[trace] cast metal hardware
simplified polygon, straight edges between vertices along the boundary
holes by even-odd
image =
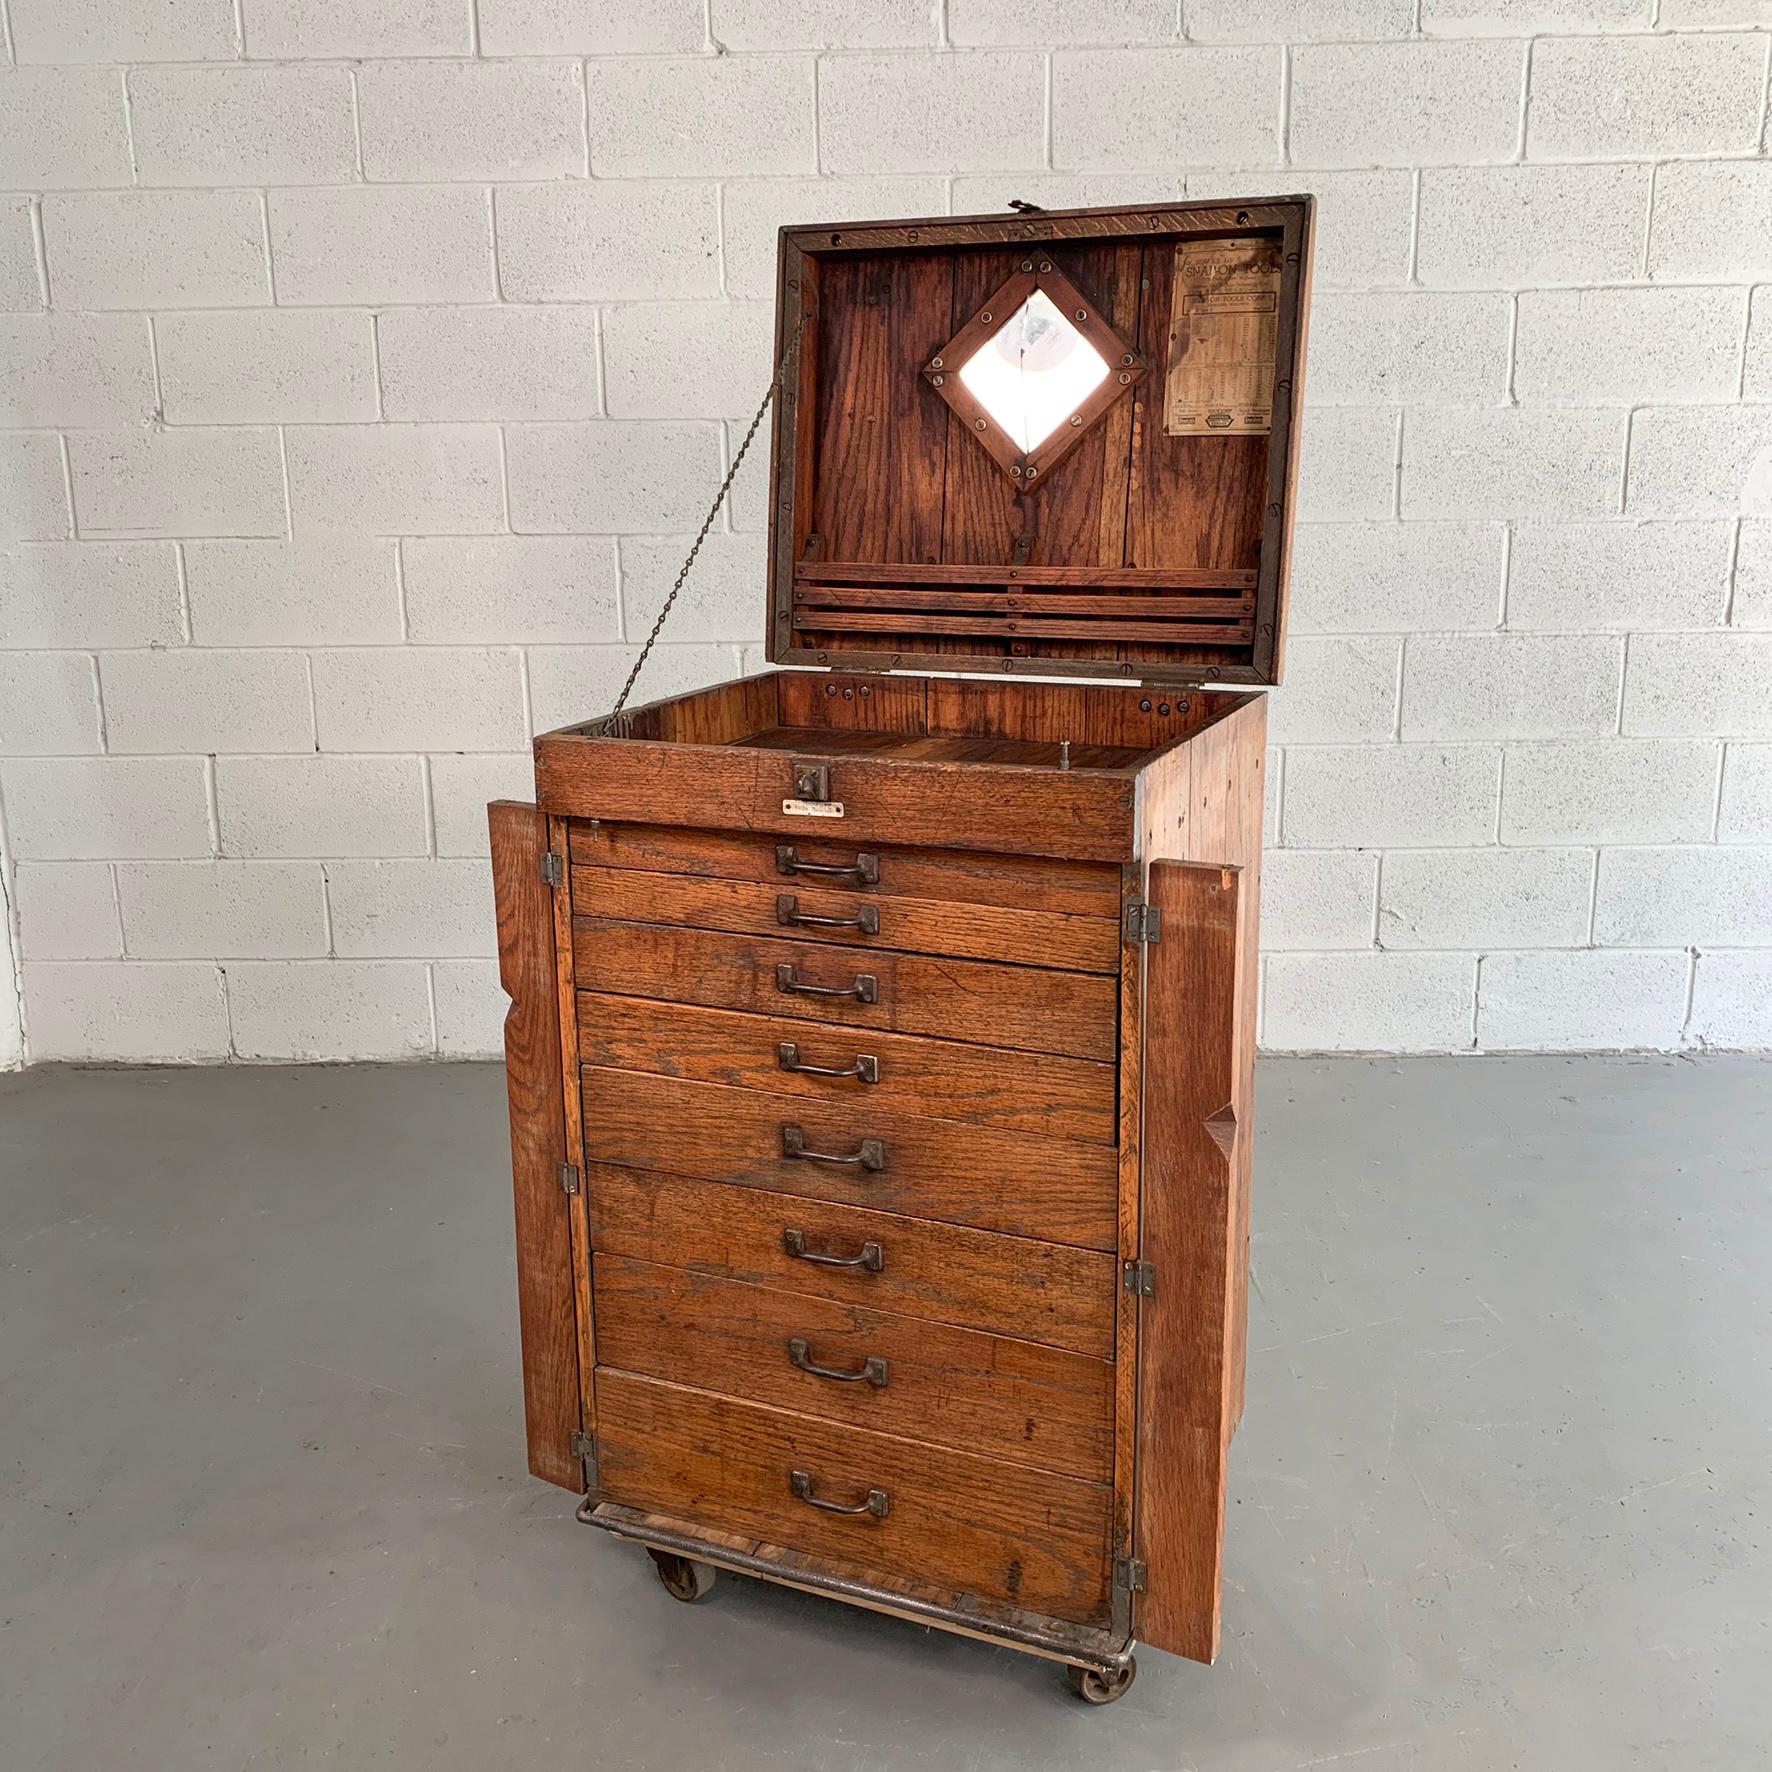
[[[560,1187],[566,1195],[577,1195],[580,1191],[580,1172],[577,1166],[566,1163],[559,1164],[558,1176]]]
[[[792,1337],[786,1344],[789,1361],[797,1369],[812,1375],[840,1382],[864,1382],[875,1388],[885,1388],[888,1381],[888,1363],[884,1357],[867,1356],[859,1368],[847,1371],[822,1365],[811,1360],[807,1340]]]
[[[1160,940],[1161,924],[1161,914],[1158,908],[1143,901],[1133,901],[1124,908],[1124,934],[1127,941],[1136,943],[1155,944]]]
[[[573,1430],[569,1439],[569,1454],[581,1463],[587,1490],[594,1491],[598,1485],[598,1457],[595,1436],[582,1430]]]
[[[850,986],[842,987],[819,986],[799,981],[793,963],[780,963],[775,970],[776,989],[781,993],[823,997],[852,997],[859,1002],[870,1003],[877,1001],[878,984],[876,975],[858,974]]]
[[[884,1519],[889,1511],[889,1498],[887,1492],[878,1488],[869,1488],[865,1500],[856,1504],[843,1504],[820,1498],[814,1494],[814,1479],[808,1472],[793,1469],[790,1473],[790,1490],[795,1497],[820,1510],[847,1516],[867,1515],[877,1519]]]
[[[782,1157],[838,1166],[858,1166],[871,1172],[881,1171],[886,1166],[887,1156],[885,1141],[874,1137],[863,1138],[855,1152],[849,1154],[827,1153],[807,1147],[803,1127],[785,1123],[780,1130]]]
[[[560,853],[549,850],[540,856],[540,871],[543,882],[551,888],[558,888],[564,883],[565,877],[564,859]]]
[[[845,865],[816,863],[797,859],[795,845],[777,845],[776,850],[776,866],[779,874],[790,876],[797,874],[837,879],[851,879],[861,884],[874,885],[879,881],[879,863],[877,855],[858,853],[853,864]]]
[[[1122,1265],[1122,1284],[1124,1289],[1138,1296],[1151,1297],[1155,1295],[1155,1271],[1152,1262],[1141,1260],[1126,1260]]]
[[[793,797],[802,801],[821,802],[831,799],[828,764],[796,760],[792,763]]]
[[[884,1267],[884,1255],[882,1245],[872,1240],[863,1242],[859,1255],[844,1257],[807,1249],[805,1232],[797,1229],[784,1229],[782,1233],[782,1248],[788,1256],[816,1265],[843,1268],[859,1268],[872,1273],[882,1272]]]
[[[778,924],[793,927],[852,928],[863,934],[872,935],[879,933],[879,909],[873,904],[860,905],[853,916],[837,917],[808,914],[799,912],[796,895],[783,893],[777,896],[776,913]]]
[[[800,1061],[797,1043],[788,1041],[778,1043],[778,1064],[780,1069],[787,1072],[831,1078],[855,1078],[866,1084],[877,1084],[879,1080],[879,1058],[872,1054],[859,1054],[850,1066],[841,1068],[808,1063]]]

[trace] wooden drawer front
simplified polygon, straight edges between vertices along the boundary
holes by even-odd
[[[1120,961],[1120,934],[1117,920],[904,897],[879,898],[786,880],[751,882],[578,866],[572,877],[572,902],[576,913],[619,919],[662,922],[800,940],[1021,963],[1031,956],[1056,969],[1115,974]]]
[[[829,1422],[599,1367],[595,1378],[600,1489],[605,1499],[744,1533],[852,1567],[937,1584],[1080,1624],[1105,1623],[1109,1609],[1111,1488]],[[795,1472],[803,1473],[812,1499],[854,1506],[878,1490],[884,1515],[826,1512],[795,1493]]]
[[[578,999],[579,1055],[586,1064],[667,1075],[693,1081],[767,1090],[824,1104],[918,1114],[975,1125],[1106,1144],[1115,1141],[1117,1079],[1113,1065],[866,1030],[813,1029],[790,1020],[581,991]],[[863,1057],[873,1059],[871,1083],[854,1076],[829,1077],[783,1068],[785,1063],[846,1070]],[[790,1059],[782,1055],[783,1043],[794,1048]]]
[[[1113,1367],[1109,1362],[1037,1344],[942,1326],[844,1304],[598,1253],[592,1260],[598,1361],[637,1374],[700,1386],[831,1420],[964,1448],[992,1457],[1097,1481],[1110,1478],[1113,1423]],[[807,1369],[808,1365],[861,1377],[826,1377]]]
[[[1117,979],[965,960],[951,960],[587,917],[574,919],[576,984],[584,989],[781,1016],[794,1019],[941,1037],[1104,1061],[1116,1058],[1118,983]],[[851,992],[863,978],[873,980],[871,1002],[853,995],[815,996],[793,987],[809,985]]]
[[[871,1105],[831,1104],[589,1066],[583,1072],[585,1154],[591,1160],[698,1177],[932,1219],[950,1220],[1012,1235],[1112,1250],[1117,1242],[1117,1154],[1110,1146],[1059,1143],[1025,1133],[986,1131],[934,1120],[884,1113]],[[836,1164],[820,1157],[857,1157],[864,1160]],[[809,1154],[787,1154],[796,1142]]]
[[[753,1189],[605,1165],[591,1165],[583,1176],[591,1243],[597,1251],[734,1279],[1071,1349],[1103,1359],[1112,1358],[1116,1263],[1110,1254]],[[788,1252],[789,1236],[797,1237],[806,1254],[854,1260],[874,1248],[879,1267],[825,1265]]]
[[[573,822],[569,847],[574,868],[593,866],[768,884],[779,890],[821,888],[883,900],[899,897],[1118,920],[1120,913],[1120,871],[1115,865],[1024,856],[869,845],[810,833],[788,838],[645,825]],[[856,870],[865,853],[869,879],[817,873],[819,867]]]

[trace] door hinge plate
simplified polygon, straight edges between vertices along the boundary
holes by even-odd
[[[1146,1590],[1147,1580],[1147,1565],[1143,1560],[1129,1557],[1118,1557],[1114,1565],[1114,1586],[1129,1592],[1142,1592]]]
[[[1155,944],[1160,940],[1161,914],[1158,908],[1144,901],[1135,901],[1125,906],[1124,919],[1125,940],[1136,943]]]
[[[1127,1260],[1122,1263],[1122,1285],[1125,1290],[1141,1297],[1152,1297],[1155,1293],[1155,1272],[1153,1263],[1141,1259]]]
[[[540,859],[540,868],[541,876],[545,884],[552,888],[557,888],[564,884],[565,876],[564,859],[560,853],[551,850],[543,853]]]
[[[587,1490],[595,1490],[598,1485],[598,1457],[595,1436],[583,1430],[574,1430],[570,1435],[569,1447],[571,1455],[582,1463]]]
[[[577,1195],[580,1191],[580,1172],[577,1166],[563,1162],[559,1167],[558,1174],[559,1183],[563,1192],[568,1195]]]

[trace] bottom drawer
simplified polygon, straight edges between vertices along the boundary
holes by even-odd
[[[1101,1481],[1111,1472],[1114,1367],[1107,1360],[1035,1343],[941,1325],[830,1300],[598,1252],[591,1267],[598,1357],[612,1367],[658,1379],[679,1380],[831,1420],[972,1450],[988,1456]]]
[[[1110,1488],[856,1429],[599,1367],[594,1375],[599,1485],[603,1498],[764,1540],[848,1566],[1011,1604],[1039,1614],[1082,1624],[1106,1624],[1110,1612]]]

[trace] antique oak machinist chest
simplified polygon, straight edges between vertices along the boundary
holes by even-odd
[[[503,977],[530,1469],[586,1496],[579,1517],[647,1547],[677,1597],[697,1597],[722,1567],[1049,1656],[1097,1703],[1130,1684],[1134,1640],[1206,1661],[1216,1652],[1227,1449],[1242,1406],[1265,684],[1279,681],[1312,227],[1309,197],[785,229],[780,243],[767,652],[780,669],[539,737],[535,804],[490,808]]]

